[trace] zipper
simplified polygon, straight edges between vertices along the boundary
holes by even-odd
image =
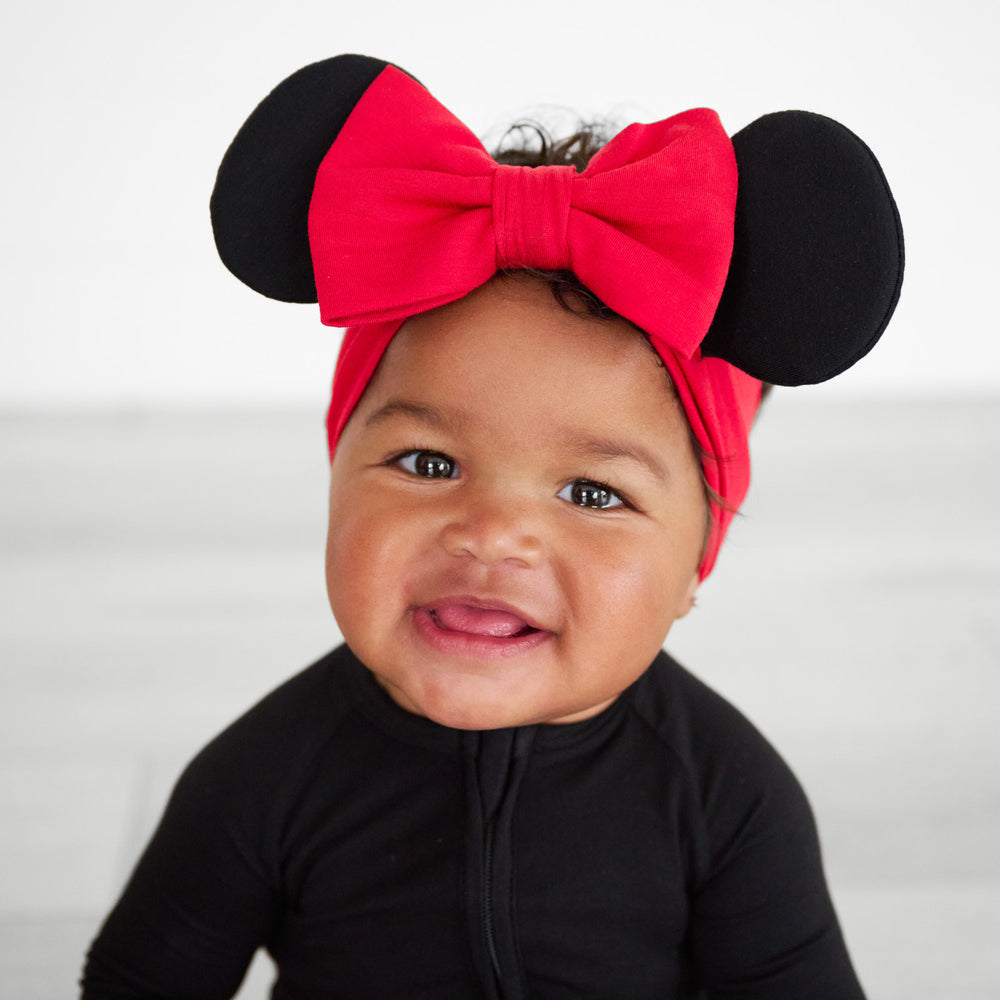
[[[493,1000],[523,1000],[524,989],[513,916],[512,823],[521,781],[527,767],[536,727],[465,733],[467,805],[467,864],[466,897],[468,924],[473,940],[473,955],[485,996]]]
[[[494,851],[496,824],[491,820],[484,830],[482,893],[482,928],[499,994],[503,995],[501,968],[497,948],[495,928],[494,869]]]

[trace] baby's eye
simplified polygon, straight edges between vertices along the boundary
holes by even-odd
[[[561,499],[579,506],[595,509],[608,509],[625,505],[623,498],[613,489],[606,484],[584,479],[577,479],[566,486],[556,495]]]
[[[404,453],[395,459],[396,463],[408,472],[419,477],[431,479],[436,478],[455,478],[458,473],[457,466],[454,460],[443,453],[425,450],[416,450]]]

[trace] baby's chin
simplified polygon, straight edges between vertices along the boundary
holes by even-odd
[[[440,725],[457,730],[480,731],[540,724],[565,724],[585,719],[597,714],[613,703],[617,695],[598,704],[585,706],[551,703],[538,704],[522,697],[512,699],[499,693],[470,690],[456,690],[454,686],[436,690],[409,691],[376,674],[376,679],[397,705],[412,714],[423,716]]]

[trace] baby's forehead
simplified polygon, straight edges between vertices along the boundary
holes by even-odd
[[[612,313],[598,315],[579,309],[576,300],[558,298],[543,280],[505,278],[490,282],[464,297],[406,320],[392,339],[380,368],[391,368],[398,377],[436,373],[438,378],[428,384],[428,391],[453,389],[445,376],[451,371],[489,375],[497,378],[497,388],[526,389],[542,379],[555,391],[566,389],[576,381],[593,392],[603,378],[607,388],[601,394],[607,403],[614,388],[618,396],[629,396],[632,383],[655,378],[657,386],[670,397],[674,396],[667,368],[647,336],[631,322]]]
[[[550,426],[579,429],[577,436],[606,437],[614,430],[626,430],[635,440],[662,433],[664,423],[687,425],[667,371],[648,339],[635,326],[619,317],[596,317],[579,313],[558,303],[544,284],[486,286],[469,296],[404,322],[389,345],[366,395],[363,420],[403,420],[451,429],[506,420],[519,427],[527,415]]]

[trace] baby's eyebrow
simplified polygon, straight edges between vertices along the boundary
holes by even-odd
[[[458,416],[438,407],[405,399],[393,399],[384,404],[367,417],[364,426],[369,427],[398,416],[404,416],[443,430],[452,430],[458,427],[461,422]]]
[[[667,468],[659,459],[656,454],[636,443],[613,438],[574,433],[568,433],[565,440],[572,451],[585,458],[610,460],[624,458],[633,461],[643,466],[657,478],[665,482],[670,478]]]

